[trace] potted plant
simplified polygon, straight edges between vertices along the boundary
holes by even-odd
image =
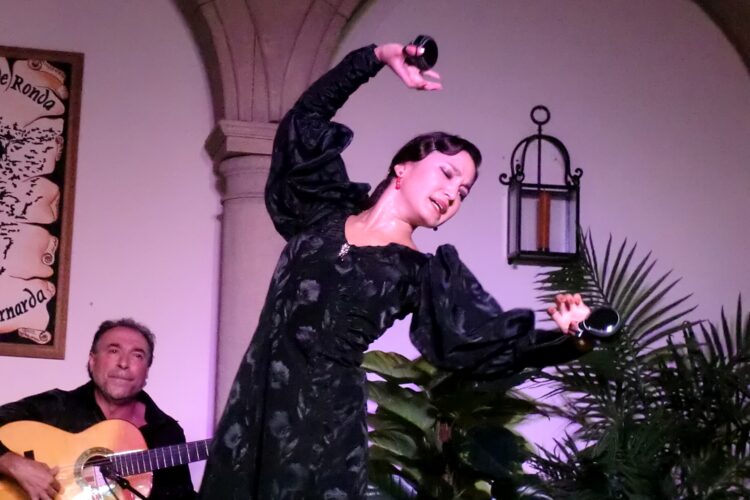
[[[552,412],[570,421],[570,431],[553,450],[544,450],[532,460],[547,494],[554,499],[575,498],[750,498],[750,315],[744,315],[740,298],[732,323],[722,310],[719,323],[687,320],[694,308],[686,306],[689,296],[669,300],[669,294],[677,282],[668,272],[653,278],[655,263],[650,254],[636,260],[636,246],[623,243],[613,247],[611,237],[600,261],[597,257],[590,235],[584,239],[584,257],[577,263],[541,274],[538,283],[542,299],[567,290],[580,290],[588,303],[608,305],[619,311],[624,325],[619,336],[577,360],[542,374],[539,380],[563,400]]]
[[[513,498],[519,485],[526,477],[520,466],[530,457],[531,450],[526,440],[511,429],[512,425],[532,413],[544,412],[543,407],[518,392],[515,388],[530,377],[533,372],[528,371],[509,378],[479,379],[465,373],[450,373],[439,370],[422,359],[410,360],[398,354],[374,351],[366,354],[363,366],[369,373],[378,375],[382,380],[369,381],[369,398],[379,406],[368,414],[371,444],[369,468],[372,497],[393,499],[430,498],[438,499],[455,498],[468,499]]]

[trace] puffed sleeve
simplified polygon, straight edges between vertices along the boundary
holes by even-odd
[[[351,141],[353,133],[347,126],[331,121],[335,113],[358,88],[381,69],[383,65],[374,55],[374,45],[351,52],[335,67],[324,75],[308,88],[281,121],[275,137],[270,171],[266,185],[265,198],[267,209],[278,232],[287,239],[328,216],[333,211],[354,211],[366,201],[370,188],[368,184],[354,183],[349,180],[341,154]]]
[[[534,326],[534,312],[526,309],[515,309],[504,311],[482,287],[474,276],[460,260],[454,247],[444,244],[422,267],[419,278],[420,284],[419,301],[412,318],[410,337],[413,344],[429,362],[441,368],[451,370],[468,370],[480,374],[510,374],[528,366],[541,367],[570,360],[582,354],[576,349],[574,339],[559,332],[536,330]]]

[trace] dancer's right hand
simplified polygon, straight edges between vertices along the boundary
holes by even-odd
[[[397,43],[390,43],[375,47],[375,51],[376,57],[390,68],[404,83],[407,87],[419,90],[440,90],[442,87],[439,74],[433,70],[421,71],[415,66],[406,63],[406,54],[414,56],[422,53],[425,50],[414,45],[403,46]]]

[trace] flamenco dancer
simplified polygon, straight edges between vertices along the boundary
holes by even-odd
[[[548,311],[561,331],[535,330],[532,310],[503,310],[461,262],[453,246],[441,245],[434,255],[418,251],[412,237],[417,228],[436,228],[456,215],[476,179],[482,155],[470,141],[440,131],[412,138],[394,155],[385,178],[371,195],[369,185],[349,181],[341,154],[353,137],[351,129],[330,120],[351,94],[387,65],[408,88],[429,91],[441,89],[438,73],[407,64],[406,55],[419,56],[420,48],[392,43],[365,47],[348,54],[340,63],[309,87],[279,124],[265,196],[267,207],[276,228],[287,242],[276,267],[256,332],[240,367],[213,442],[199,496],[205,499],[364,499],[367,480],[366,376],[360,366],[365,349],[398,319],[411,315],[410,340],[427,360],[440,368],[470,370],[482,374],[510,374],[530,365],[540,366],[571,358],[574,347],[569,333],[590,313],[578,295],[559,296]]]

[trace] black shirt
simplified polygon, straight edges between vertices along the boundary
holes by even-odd
[[[89,427],[106,419],[95,399],[93,382],[89,382],[71,391],[55,389],[0,406],[0,425],[21,420],[31,420],[48,424],[67,432],[76,433],[81,432]],[[145,405],[145,415],[146,425],[139,428],[149,448],[161,447],[185,442],[184,432],[178,422],[161,410],[144,390],[136,398]],[[195,496],[188,466],[184,465],[154,471],[153,485],[149,499],[158,500],[193,499]],[[9,450],[0,441],[0,455]]]

